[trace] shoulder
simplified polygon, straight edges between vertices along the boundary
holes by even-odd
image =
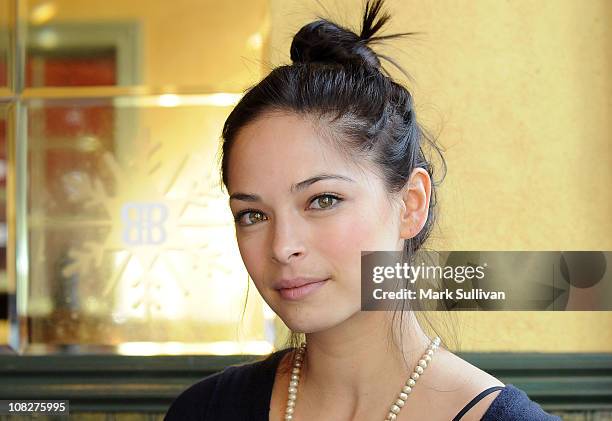
[[[500,390],[494,390],[484,396],[479,396],[482,391],[497,387],[505,387],[504,383],[485,371],[477,367],[450,351],[440,348],[440,352],[436,357],[438,376],[440,382],[437,386],[439,390],[445,390],[446,414],[457,414],[462,421],[479,421],[488,408],[501,392]]]
[[[242,420],[246,414],[250,414],[256,402],[266,399],[266,394],[273,384],[273,377],[275,370],[275,362],[282,351],[278,351],[255,362],[229,366],[219,372],[209,376],[188,387],[175,398],[164,417],[164,421],[193,421],[214,420],[218,419],[219,414],[223,414],[224,418],[230,420]]]
[[[530,400],[525,392],[511,384],[504,384],[500,380],[449,351],[444,350],[440,355],[441,369],[454,373],[452,381],[449,385],[449,389],[458,391],[449,401],[455,401],[453,413],[457,413],[457,408],[466,409],[465,413],[459,420],[464,421],[560,421],[560,418],[547,413],[536,403]],[[481,395],[485,391],[489,392]]]
[[[507,384],[491,404],[484,415],[481,421],[502,421],[506,420],[519,421],[561,421],[560,417],[551,415],[543,410],[540,405],[530,399],[525,392],[511,384]]]

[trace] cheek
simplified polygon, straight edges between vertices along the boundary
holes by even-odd
[[[264,251],[263,244],[259,241],[257,236],[253,237],[249,237],[245,239],[238,239],[237,243],[242,260],[249,274],[254,281],[263,279],[264,262],[267,261],[263,255]]]
[[[324,241],[321,241],[321,250],[328,256],[333,256],[339,260],[356,264],[358,270],[362,251],[383,250],[388,246],[389,233],[385,231],[385,227],[389,226],[389,221],[382,220],[380,215],[373,212],[355,210],[353,213],[346,213],[340,218],[335,219],[325,230]]]

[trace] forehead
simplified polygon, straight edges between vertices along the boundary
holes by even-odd
[[[267,113],[241,129],[235,139],[231,149],[228,164],[228,183],[231,189],[253,187],[264,187],[259,183],[275,181],[275,183],[284,182],[288,185],[313,175],[317,172],[331,172],[355,175],[360,169],[335,148],[328,137],[324,136],[311,118],[291,113]]]

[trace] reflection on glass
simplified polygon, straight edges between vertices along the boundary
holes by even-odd
[[[63,86],[133,86],[205,88],[205,91],[240,91],[250,85],[260,73],[263,41],[266,35],[267,0],[237,1],[221,2],[209,0],[190,0],[178,2],[164,2],[108,0],[94,8],[88,3],[69,0],[25,0],[28,22],[26,64],[26,87]]]
[[[270,334],[271,317],[265,315],[263,303],[252,285],[244,316],[241,321],[248,281],[235,241],[233,222],[226,195],[219,186],[216,156],[222,124],[232,105],[228,100],[237,97],[225,95],[175,97],[172,104],[162,97],[122,98],[99,100],[30,100],[27,104],[29,151],[29,283],[28,310],[31,344],[58,345],[115,345],[124,353],[182,352],[186,348],[214,353],[269,352],[275,339]]]

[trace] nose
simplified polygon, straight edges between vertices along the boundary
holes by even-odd
[[[301,258],[305,255],[305,249],[302,237],[299,232],[299,226],[294,221],[284,220],[286,221],[275,220],[272,244],[272,260],[281,264],[287,264]]]

